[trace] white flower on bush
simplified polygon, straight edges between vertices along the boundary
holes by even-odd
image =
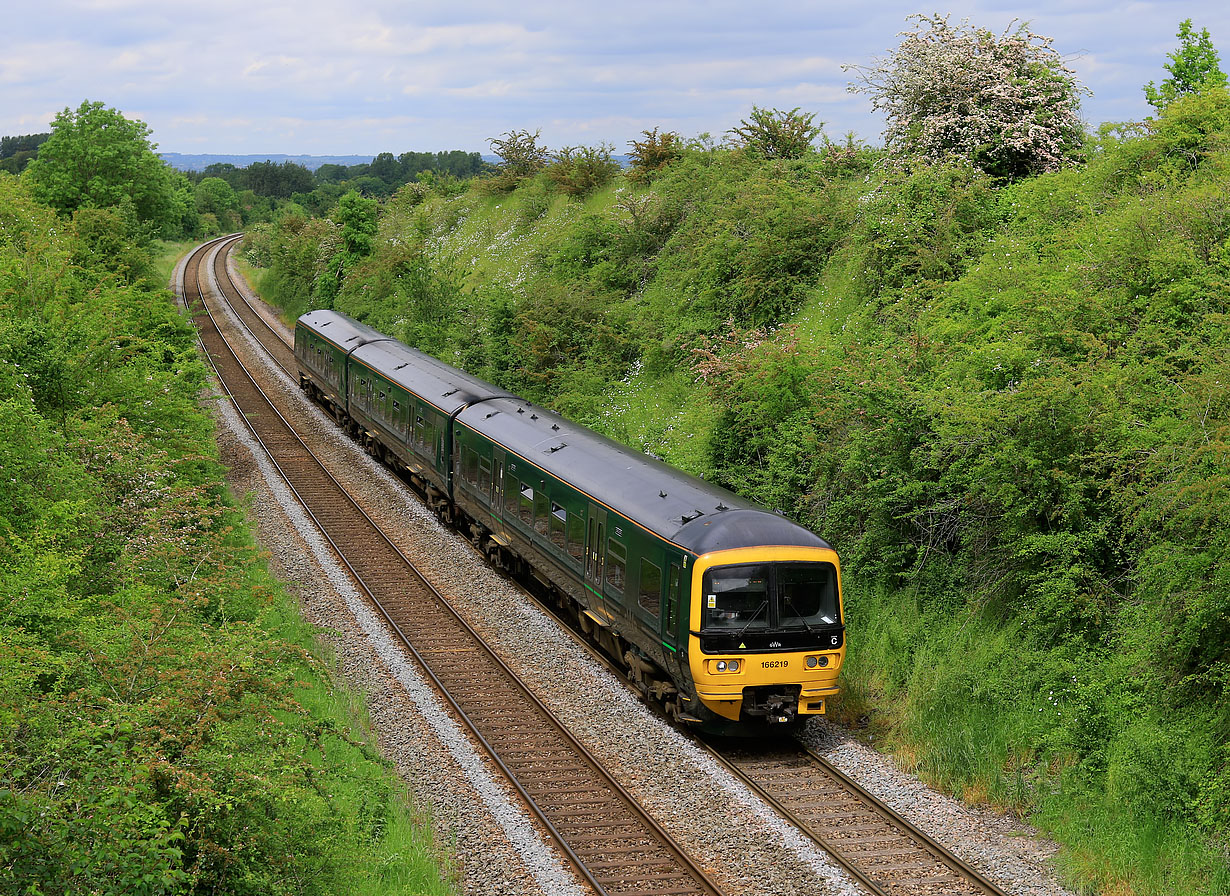
[[[946,16],[915,15],[916,29],[902,34],[903,41],[887,60],[878,60],[871,67],[845,66],[858,73],[859,82],[849,86],[851,91],[871,94],[873,107],[887,115],[886,146],[899,157],[919,157],[928,161],[942,161],[955,156],[970,160],[991,175],[1012,179],[1054,170],[1076,157],[1083,141],[1084,126],[1079,114],[1079,94],[1088,92],[1051,46],[1053,40],[1032,33],[1022,24],[999,35],[964,22],[951,27]]]

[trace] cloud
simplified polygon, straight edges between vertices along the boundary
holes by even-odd
[[[469,0],[369,0],[363,4],[306,0],[284,8],[230,0],[170,7],[148,0],[50,0],[9,10],[0,45],[0,134],[46,129],[50,111],[97,99],[124,111],[141,109],[161,146],[235,152],[373,153],[384,150],[485,149],[487,138],[513,129],[541,127],[549,146],[605,141],[622,147],[651,127],[721,134],[757,105],[814,111],[832,135],[852,130],[874,141],[884,128],[865,97],[849,96],[843,63],[867,65],[890,55],[916,6],[888,1],[869,6],[784,0],[765,6],[730,0],[620,3]],[[1022,21],[1048,36],[1094,95],[1084,102],[1085,116],[1094,123],[1148,115],[1140,85],[1160,78],[1180,17],[1189,15],[1224,47],[1230,46],[1230,13],[1212,0],[1198,0],[1179,9],[1162,2],[960,0],[951,15],[999,32]]]

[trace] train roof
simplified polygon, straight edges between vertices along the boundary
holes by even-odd
[[[326,309],[310,311],[300,316],[296,323],[296,330],[303,328],[310,330],[343,351],[348,353],[365,344],[377,341],[391,341],[390,337],[369,326],[338,312]]]
[[[425,399],[447,415],[451,415],[467,405],[496,397],[509,396],[508,392],[446,364],[433,357],[393,339],[366,343],[351,354],[352,360]]]
[[[659,536],[699,555],[714,550],[760,545],[796,545],[828,548],[828,543],[810,531],[727,490],[673,468],[651,456],[629,448],[551,412],[512,396],[485,401],[467,408],[458,415],[458,421],[483,434],[557,478],[562,479],[599,502]]]

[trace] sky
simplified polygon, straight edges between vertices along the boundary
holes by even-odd
[[[1214,0],[1191,2],[1102,2],[1098,0],[966,0],[938,8],[898,2],[623,0],[608,2],[545,0],[297,0],[292,4],[267,4],[257,0],[34,0],[10,5],[0,34],[0,136],[46,132],[55,114],[89,99],[147,123],[159,151],[177,153],[355,155],[460,149],[488,153],[491,139],[515,130],[537,131],[546,147],[611,145],[617,154],[654,127],[690,138],[708,133],[719,141],[756,107],[811,112],[830,138],[841,141],[850,131],[867,143],[880,144],[885,124],[867,94],[847,90],[858,74],[844,66],[869,66],[890,56],[915,13],[940,14],[1000,33],[1021,23],[1047,38],[1087,90],[1080,109],[1091,128],[1106,122],[1139,121],[1150,114],[1141,85],[1163,81],[1180,20],[1191,18],[1197,30],[1206,27],[1230,72],[1230,3]]]

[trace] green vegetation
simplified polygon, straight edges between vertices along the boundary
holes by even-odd
[[[153,263],[126,239],[125,208],[83,207],[62,219],[13,176],[0,173],[0,894],[445,893],[429,829],[412,809],[398,779],[370,746],[352,696],[337,692],[328,675],[329,664],[289,596],[272,580],[237,508],[226,495],[210,417],[198,402],[207,381],[190,323],[177,312],[168,291],[150,280]],[[49,166],[60,156],[44,153],[39,164]]]
[[[67,216],[79,210],[117,209],[129,223],[129,230],[150,236],[171,238],[183,235],[185,218],[191,205],[191,193],[186,180],[163,163],[148,140],[150,132],[144,122],[126,120],[118,111],[87,101],[76,110],[65,109],[54,119],[50,137],[38,149],[38,156],[27,165],[26,177],[37,200]]]
[[[332,305],[471,371],[785,512],[831,538],[844,556],[852,646],[840,716],[891,749],[926,779],[960,795],[1023,813],[1063,843],[1062,864],[1080,889],[1124,893],[1230,893],[1230,699],[1230,457],[1230,346],[1227,342],[1230,284],[1230,94],[1217,87],[1175,99],[1155,121],[1089,138],[1084,161],[1031,177],[983,172],[975,155],[883,165],[883,154],[850,141],[790,155],[733,145],[646,131],[627,175],[577,198],[547,176],[549,154],[499,187],[446,196],[403,190],[381,206],[371,251],[346,269]],[[264,267],[262,288],[293,314],[321,303],[322,245],[342,246],[338,221],[286,217],[252,235],[250,256]],[[763,113],[742,126],[782,123],[798,111]]]
[[[229,186],[236,199],[225,207],[233,215],[228,219],[216,214],[217,222],[202,223],[202,234],[210,235],[272,219],[280,210],[289,205],[319,215],[328,213],[343,195],[353,191],[367,197],[386,198],[407,184],[420,185],[426,190],[445,192],[465,191],[464,182],[485,172],[488,168],[478,152],[452,151],[435,153],[405,152],[395,157],[389,151],[378,154],[371,163],[350,166],[324,164],[314,173],[294,162],[257,162],[242,168],[226,163],[211,164],[202,172],[186,175],[196,186],[198,206],[219,192],[218,181]],[[202,198],[202,187],[207,189],[206,197]]]
[[[891,123],[886,150],[827,140],[808,112],[759,109],[729,132],[730,144],[646,130],[621,174],[605,146],[548,151],[533,131],[512,131],[492,141],[504,164],[468,183],[437,170],[380,192],[355,179],[295,193],[299,173],[276,165],[260,189],[216,171],[197,182],[183,227],[252,225],[245,246],[263,292],[292,314],[332,305],[474,373],[787,513],[831,539],[843,555],[851,649],[838,714],[929,780],[965,798],[1018,811],[1056,837],[1065,871],[1081,892],[1230,894],[1230,123],[1230,97],[1209,39],[1185,21],[1151,120],[1082,136],[1071,127],[1081,89],[1042,39],[1021,28],[999,37],[925,16],[894,57],[862,74]],[[380,849],[391,789],[313,786],[366,752],[342,725],[311,722],[285,688],[316,666],[218,492],[207,427],[182,400],[202,380],[182,324],[149,289],[148,226],[132,206],[76,208],[66,229],[11,179],[0,179],[3,427],[0,559],[5,571],[3,746],[2,873],[19,861],[48,875],[43,891],[206,888],[225,866],[233,890],[279,889],[268,875],[305,873],[322,888],[359,888],[336,858]],[[1020,134],[998,101],[1010,95],[1026,109],[1060,111]],[[58,848],[84,854],[66,883],[48,863]],[[297,837],[312,841],[293,870],[279,863]],[[268,824],[241,839],[235,823]]]
[[[1207,27],[1198,34],[1193,30],[1191,18],[1181,22],[1177,36],[1180,40],[1180,48],[1168,55],[1171,61],[1163,67],[1172,75],[1158,87],[1151,81],[1143,88],[1147,101],[1160,111],[1176,98],[1213,87],[1224,87],[1228,84],[1226,74],[1221,70],[1219,57],[1213,45]]]
[[[0,137],[0,171],[6,171],[12,174],[19,174],[37,154],[38,148],[51,134],[43,134]]]

